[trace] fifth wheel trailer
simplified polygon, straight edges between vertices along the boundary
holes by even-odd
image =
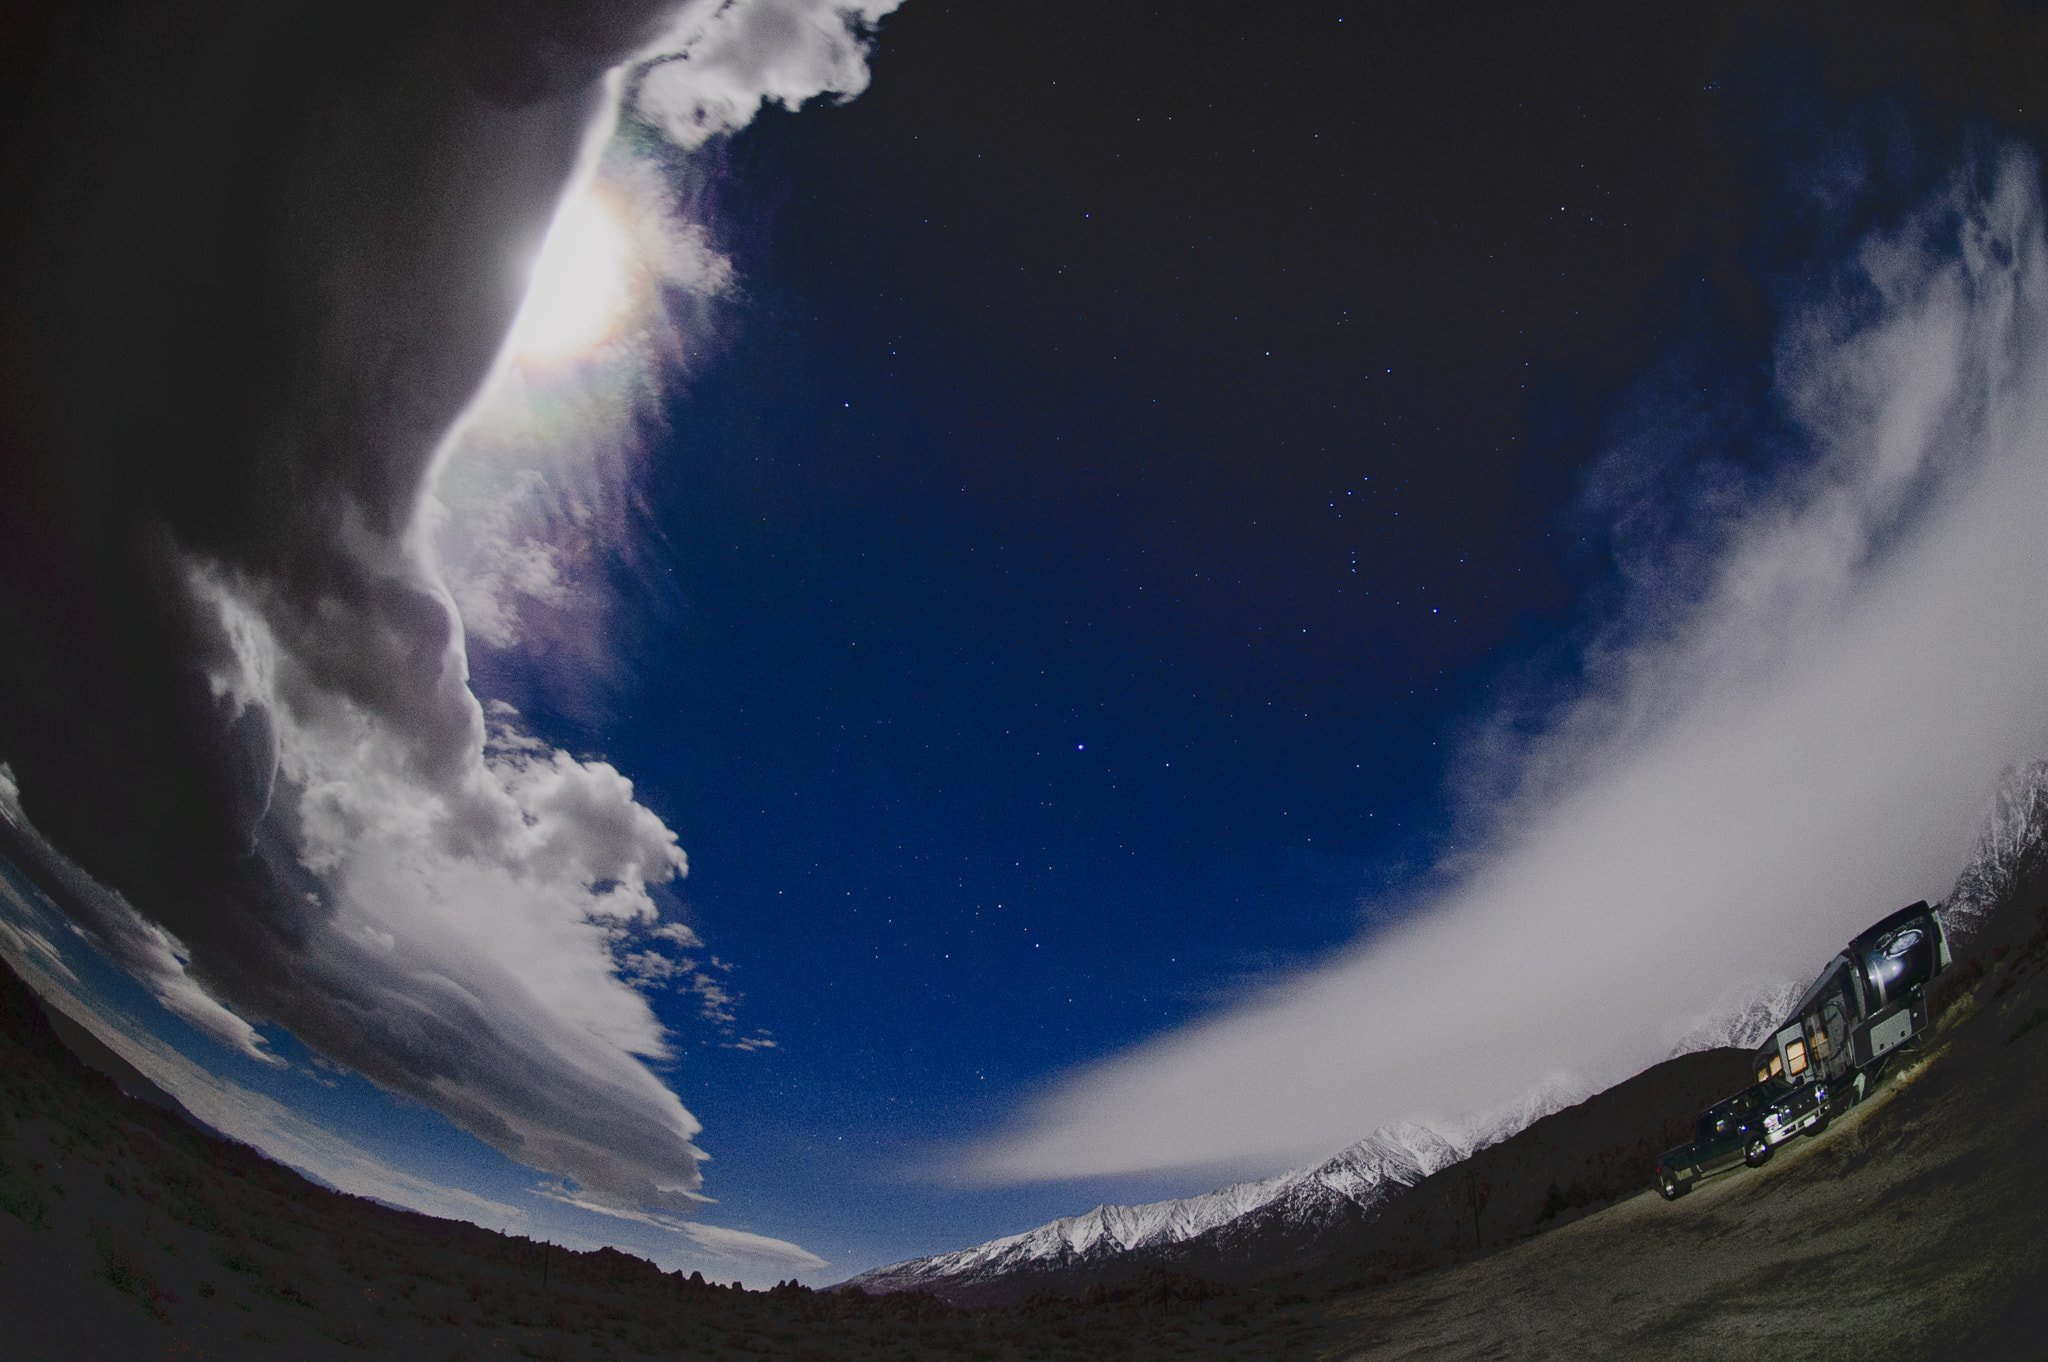
[[[1952,963],[1941,912],[1922,901],[1889,915],[1853,939],[1842,953],[1831,959],[1777,1031],[1754,1054],[1758,1083],[1820,1084],[1838,1098],[1861,1093],[1869,1076],[1890,1052],[1922,1033],[1930,1023],[1926,987]]]

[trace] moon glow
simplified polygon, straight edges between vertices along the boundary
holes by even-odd
[[[529,287],[511,331],[512,352],[519,360],[542,364],[557,364],[579,358],[611,337],[632,307],[634,264],[633,236],[619,205],[600,190],[590,189],[566,199],[552,224],[535,261]]]

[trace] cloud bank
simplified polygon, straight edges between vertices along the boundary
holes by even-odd
[[[650,214],[651,172],[611,149],[623,99],[686,150],[745,124],[758,106],[865,87],[865,29],[891,6],[774,0],[539,4],[501,11],[462,4],[236,7],[196,0],[75,15],[60,5],[30,31],[49,46],[4,169],[22,190],[2,218],[11,312],[1,342],[12,396],[0,465],[1,749],[7,848],[35,867],[90,939],[183,1017],[249,1054],[265,1055],[260,1025],[278,1024],[333,1061],[432,1108],[527,1166],[571,1180],[585,1202],[686,1214],[700,1201],[696,1120],[645,1063],[672,1051],[642,991],[683,970],[718,987],[677,952],[696,942],[653,892],[687,867],[677,839],[613,766],[549,747],[502,704],[487,711],[470,685],[468,635],[515,644],[517,600],[568,601],[552,543],[511,525],[544,468],[484,462],[434,494],[465,436],[514,424],[477,394],[516,373],[507,342],[544,240],[600,178],[625,198],[624,287],[604,366],[575,365],[591,401],[577,424],[584,486],[623,499],[615,445],[675,354],[673,310],[729,288],[729,268],[670,204]]]
[[[1282,1164],[1313,1157],[1380,1125],[1501,1107],[1543,1074],[1569,1068],[1601,1087],[1662,1058],[1745,982],[1808,973],[1871,919],[1921,897],[1940,898],[1963,865],[2002,770],[2048,749],[2048,609],[2040,604],[2048,515],[2048,270],[2037,165],[2015,150],[1959,173],[1943,194],[1901,224],[1870,236],[1826,291],[1778,339],[1775,396],[1810,439],[1810,456],[1748,496],[1693,489],[1713,511],[1712,556],[1689,566],[1646,552],[1632,610],[1591,662],[1592,685],[1536,739],[1514,748],[1484,850],[1447,867],[1454,887],[1395,927],[1210,1019],[1070,1076],[1017,1129],[966,1154],[959,1169],[978,1181],[1048,1180],[1215,1164]],[[1623,445],[1598,475],[1625,485],[1646,453]]]

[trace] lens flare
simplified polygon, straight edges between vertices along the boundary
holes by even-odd
[[[581,356],[613,335],[632,306],[634,259],[633,237],[620,206],[601,191],[589,190],[569,198],[558,212],[536,260],[529,287],[510,334],[514,354],[523,361],[557,363]]]

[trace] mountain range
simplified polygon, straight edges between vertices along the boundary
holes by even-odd
[[[1322,1262],[1360,1237],[1391,1205],[1424,1181],[1530,1129],[1546,1118],[1586,1104],[1593,1093],[1571,1076],[1553,1075],[1514,1103],[1482,1117],[1432,1126],[1406,1122],[1378,1128],[1322,1163],[1188,1197],[1138,1205],[1099,1205],[1089,1211],[965,1249],[870,1269],[842,1284],[873,1292],[925,1290],[956,1304],[1007,1302],[1040,1289],[1074,1290],[1096,1281],[1113,1281],[1151,1266],[1231,1281],[1269,1275],[1281,1264],[1302,1267]],[[1762,987],[1681,1040],[1672,1058],[1701,1053],[1744,1054],[1766,1035],[1799,991],[1797,985]],[[1678,1112],[1684,1119],[1740,1081],[1742,1066],[1721,1059],[1698,1104]]]

